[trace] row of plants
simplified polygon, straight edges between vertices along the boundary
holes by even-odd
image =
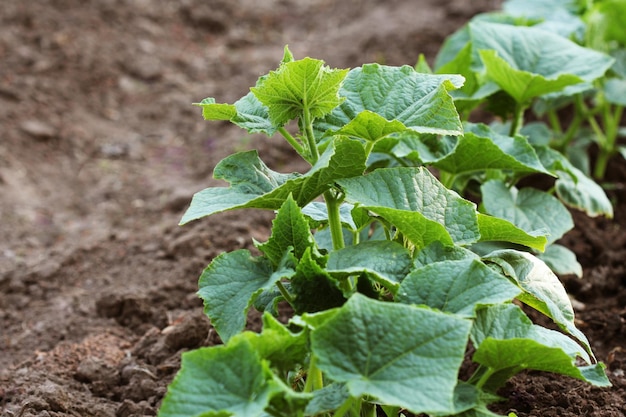
[[[496,393],[511,377],[527,369],[563,374],[601,387],[610,386],[603,364],[596,361],[587,338],[575,325],[573,308],[557,274],[582,274],[573,252],[555,242],[575,226],[566,205],[593,215],[613,216],[611,202],[592,176],[602,179],[608,158],[624,151],[618,146],[626,62],[615,6],[626,10],[625,1],[570,2],[564,1],[505,1],[503,12],[479,15],[445,42],[432,70],[422,57],[415,67],[369,64],[348,70],[332,69],[316,58],[295,59],[287,48],[278,69],[260,78],[248,94],[233,104],[222,104],[209,97],[198,104],[206,120],[227,120],[247,131],[286,140],[310,167],[306,172],[280,173],[268,168],[255,150],[236,153],[219,162],[213,176],[230,184],[197,192],[180,224],[232,209],[262,209],[276,211],[269,240],[255,243],[255,254],[245,248],[218,255],[202,273],[198,290],[206,312],[224,344],[183,353],[181,370],[170,386],[159,412],[160,417],[275,416],[393,416],[424,413],[433,416],[495,416],[486,406],[500,399]],[[250,308],[263,312],[261,333],[244,330]],[[533,324],[521,305],[548,317],[559,331]],[[519,184],[533,175],[550,179],[553,188],[545,190]],[[279,303],[287,303],[293,313],[287,324],[276,319]],[[590,162],[585,148],[592,142],[598,147],[597,160]]]

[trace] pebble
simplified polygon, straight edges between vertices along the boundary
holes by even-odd
[[[27,120],[20,125],[20,129],[24,132],[36,139],[41,140],[46,140],[54,138],[58,136],[58,132],[56,128],[44,122],[37,120]]]

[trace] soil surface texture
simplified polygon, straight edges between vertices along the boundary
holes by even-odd
[[[225,251],[252,246],[252,239],[266,240],[273,213],[258,211],[239,211],[217,215],[181,227],[177,225],[194,192],[218,183],[210,177],[215,163],[234,151],[256,148],[271,168],[283,172],[300,169],[288,145],[277,139],[259,139],[225,123],[206,123],[193,103],[211,95],[221,102],[233,102],[245,94],[259,76],[277,67],[287,43],[296,58],[309,56],[325,60],[330,67],[353,67],[370,62],[413,66],[422,52],[431,63],[444,38],[477,13],[499,8],[498,0],[430,0],[262,0],[33,0],[1,2],[0,24],[0,415],[10,417],[48,416],[119,417],[156,415],[159,404],[180,364],[180,354],[187,350],[220,342],[195,295],[198,276],[213,257]],[[574,212],[577,227],[561,241],[576,252],[584,268],[584,279],[562,277],[576,304],[579,327],[588,335],[599,360],[604,362],[614,387],[601,390],[569,378],[528,372],[515,377],[501,393],[507,400],[493,409],[502,414],[513,411],[521,416],[626,416],[626,165],[622,159],[611,165],[609,178],[616,219],[592,219]]]

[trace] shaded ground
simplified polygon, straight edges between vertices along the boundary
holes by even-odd
[[[296,57],[314,56],[334,67],[350,67],[373,61],[394,65],[414,64],[420,52],[432,60],[443,39],[474,14],[497,7],[497,1],[431,0],[347,0],[342,2],[281,0],[185,0],[177,2],[162,0],[33,0],[26,2],[4,2],[0,10],[0,312],[0,415],[5,416],[119,416],[154,415],[167,385],[177,370],[181,351],[217,341],[196,297],[196,278],[209,260],[222,251],[250,246],[250,235],[263,241],[271,221],[268,213],[249,211],[221,214],[183,228],[175,226],[194,192],[214,183],[209,174],[217,161],[236,150],[249,148],[252,138],[226,125],[205,123],[191,103],[210,95],[229,103],[244,95],[258,76],[276,67],[287,42]],[[517,410],[519,416],[626,416],[626,324],[626,200],[624,165],[613,167],[614,180],[622,186],[611,193],[617,206],[615,221],[576,216],[578,228],[564,239],[585,265],[585,280],[564,278],[567,286],[584,308],[578,314],[580,327],[588,334],[599,358],[607,364],[614,389],[601,390],[551,375],[524,374],[514,379],[503,394],[509,399],[499,411]],[[253,143],[274,170],[294,169],[290,150],[279,142],[266,141]]]

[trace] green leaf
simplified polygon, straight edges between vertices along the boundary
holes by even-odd
[[[478,51],[485,65],[488,77],[496,82],[519,103],[524,103],[533,98],[547,93],[561,91],[564,87],[586,81],[592,81],[602,76],[613,63],[613,59],[606,55],[587,48],[583,48],[560,36],[540,29],[484,22],[474,22],[469,24],[473,48]]]
[[[561,238],[565,233],[574,227],[573,219],[568,211],[558,199],[538,189],[528,187],[519,190],[514,187],[508,188],[502,181],[492,180],[482,184],[481,189],[485,211],[489,214],[509,221],[521,229],[528,232],[543,230],[548,231],[548,243],[550,244]]]
[[[446,246],[439,242],[433,242],[433,243],[420,250],[415,256],[414,263],[414,268],[420,268],[437,262],[448,261],[459,261],[469,259],[479,259],[478,255],[469,250],[459,246]]]
[[[558,176],[555,186],[558,197],[565,203],[571,207],[581,210],[591,217],[602,215],[613,218],[613,207],[602,187],[569,162],[565,156],[554,150],[547,147],[536,147],[537,154],[546,168]]]
[[[480,242],[495,242],[493,241],[508,242],[518,244],[542,251],[545,250],[548,240],[544,231],[533,231],[527,232],[519,228],[507,220],[479,213],[478,218],[479,229],[481,234]]]
[[[314,201],[302,208],[302,213],[318,225],[328,223],[328,213],[326,203]],[[340,219],[342,224],[350,229],[355,230],[358,228],[352,216],[352,211],[354,208],[353,204],[343,203],[340,206]]]
[[[487,70],[487,76],[494,81],[505,91],[514,98],[516,102],[524,104],[534,98],[542,95],[560,91],[568,86],[580,83],[584,80],[574,74],[559,74],[555,75],[551,78],[547,78],[541,75],[530,72],[517,69],[504,59],[498,56],[498,53],[494,50],[480,50],[479,54]]]
[[[229,120],[237,115],[237,111],[235,105],[228,104],[216,103],[216,99],[210,97],[204,99],[199,103],[193,103],[202,108],[203,116],[205,120]]]
[[[458,371],[462,362],[471,322],[450,315],[407,305],[375,301],[356,293],[336,314],[311,333],[312,350],[318,359],[318,367],[334,381],[345,383],[352,397],[371,396],[384,404],[404,407],[415,413],[451,413],[454,409],[454,393]]]
[[[308,352],[308,334],[306,330],[297,333],[293,333],[268,312],[262,315],[263,329],[261,333],[245,332],[234,338],[245,338],[259,355],[261,359],[265,359],[269,361],[272,367],[276,367],[282,371],[287,372],[294,368],[295,365],[304,363]]]
[[[577,260],[575,253],[563,246],[556,244],[552,244],[545,250],[547,251],[537,256],[544,262],[557,274],[562,275],[575,275],[580,278],[583,273],[582,266]]]
[[[168,386],[168,392],[159,411],[159,417],[219,416],[233,415],[239,417],[248,417],[261,416],[270,399],[277,390],[272,380],[271,373],[266,363],[262,361],[250,344],[243,340],[238,343],[226,346],[203,348],[183,354],[181,369],[172,383]]]
[[[343,305],[345,301],[342,291],[338,288],[338,282],[322,267],[312,258],[310,250],[307,250],[297,266],[295,275],[291,278],[291,288],[294,295],[294,299],[292,305],[297,314],[308,313],[326,310]]]
[[[198,295],[203,299],[205,313],[209,316],[214,327],[224,342],[243,330],[245,326],[247,312],[254,300],[263,290],[268,289],[281,279],[293,275],[294,270],[284,267],[275,272],[269,260],[261,257],[252,257],[249,251],[244,249],[222,254],[215,258],[202,274],[199,280],[199,288]]]
[[[273,222],[272,231],[272,235],[266,243],[257,246],[274,265],[278,266],[282,260],[285,253],[292,249],[296,259],[300,259],[306,250],[314,247],[315,243],[307,221],[292,196],[290,195],[278,212]]]
[[[512,137],[498,134],[483,124],[465,124],[465,134],[459,137],[454,150],[449,154],[432,164],[439,169],[457,175],[493,169],[503,170],[521,173],[548,173],[539,160],[534,150],[525,138],[520,136]]]
[[[365,110],[375,113],[388,121],[398,121],[408,128],[421,133],[431,133],[457,135],[462,133],[462,127],[449,91],[462,86],[464,79],[458,75],[436,75],[419,73],[409,66],[395,67],[367,64],[362,67],[353,69],[349,72],[339,93],[347,99],[329,115],[316,123],[316,130],[323,132],[328,130],[337,131],[349,123]]]
[[[366,140],[372,142],[374,142],[391,134],[407,130],[403,123],[396,120],[389,121],[383,117],[369,110],[364,110],[342,128],[335,132],[337,134],[345,135]]]
[[[421,73],[432,74],[433,72],[426,59],[424,54],[420,54],[418,58],[418,62],[416,64],[414,68],[416,72]]]
[[[626,106],[626,79],[612,78],[605,80],[603,87],[604,95],[606,99],[609,103],[615,104],[621,106]]]
[[[338,137],[326,150],[315,165],[305,175],[293,174],[282,174],[272,171],[260,160],[256,151],[241,152],[230,156],[221,161],[215,168],[214,177],[228,181],[232,186],[208,188],[195,194],[189,208],[180,221],[180,225],[212,214],[232,209],[247,208],[278,209],[291,193],[300,207],[304,206],[328,190],[337,179],[361,175],[365,168],[365,152],[362,145],[357,141]]]
[[[421,247],[439,239],[444,243],[451,243],[444,233],[445,230],[456,244],[474,243],[480,238],[475,207],[473,203],[463,199],[454,192],[447,189],[425,168],[400,167],[400,168],[379,169],[365,176],[355,178],[343,179],[337,181],[344,191],[349,202],[361,205],[390,221],[408,238]],[[431,223],[437,223],[445,229],[436,226]]]
[[[486,307],[478,310],[471,333],[472,343],[479,350],[482,342],[488,338],[502,340],[520,338],[531,339],[546,346],[561,349],[569,356],[574,359],[578,357],[591,364],[591,358],[584,349],[572,339],[562,333],[532,323],[531,319],[515,304],[500,304]]]
[[[574,324],[574,312],[567,292],[557,277],[544,262],[529,253],[512,250],[497,250],[482,258],[488,262],[493,262],[502,268],[503,273],[515,281],[524,292],[518,299],[528,305],[549,317],[563,330],[575,337],[591,355],[589,342],[585,335]]]
[[[344,384],[331,383],[319,390],[313,391],[313,397],[306,407],[305,412],[305,416],[314,416],[334,411],[340,407],[350,396],[348,390]]]
[[[519,288],[502,275],[495,272],[478,260],[474,259],[463,259],[455,261],[443,261],[428,265],[413,271],[402,282],[396,296],[396,301],[407,304],[421,304],[447,312],[467,317],[474,317],[476,306],[499,303],[512,300],[520,293]]]
[[[412,262],[410,252],[400,244],[395,242],[383,240],[384,241],[367,241],[335,251],[330,253],[326,267],[329,273],[334,276],[346,278],[351,275],[362,273],[369,275],[373,279],[394,292],[409,271]]]
[[[205,120],[228,120],[250,133],[264,133],[271,137],[274,134],[279,126],[274,125],[269,118],[268,108],[263,105],[252,93],[248,94],[232,104],[215,103],[215,99],[211,98],[204,99],[199,103],[194,104],[202,108],[203,116]]]
[[[496,387],[504,384],[503,382],[524,369],[552,372],[572,377],[592,383],[598,386],[611,386],[605,375],[604,380],[599,378],[591,380],[586,377],[582,370],[574,365],[574,360],[561,349],[546,346],[531,339],[521,338],[502,340],[487,338],[473,356],[473,361],[488,367],[498,372],[499,381],[495,382]],[[603,364],[596,364],[591,367],[602,370]],[[596,371],[595,377],[600,373]]]
[[[566,38],[574,38],[582,40],[585,30],[585,24],[579,16],[580,8],[577,0],[560,0],[556,1],[534,0],[506,0],[503,5],[503,10],[508,14],[515,16],[523,16],[527,18],[541,20],[535,27],[555,33]]]
[[[261,103],[269,108],[269,117],[273,124],[281,126],[293,119],[303,117],[305,111],[309,112],[312,118],[319,118],[329,113],[342,102],[338,92],[342,82],[348,71],[344,70],[330,69],[322,61],[306,57],[302,60],[283,62],[277,70],[273,71],[251,90]]]
[[[479,104],[484,99],[499,90],[498,85],[492,81],[485,81],[473,68],[473,52],[471,44],[468,37],[465,46],[458,52],[454,58],[437,69],[437,73],[442,74],[461,74],[466,80],[465,84],[459,89],[450,92],[459,110],[470,110]]]

